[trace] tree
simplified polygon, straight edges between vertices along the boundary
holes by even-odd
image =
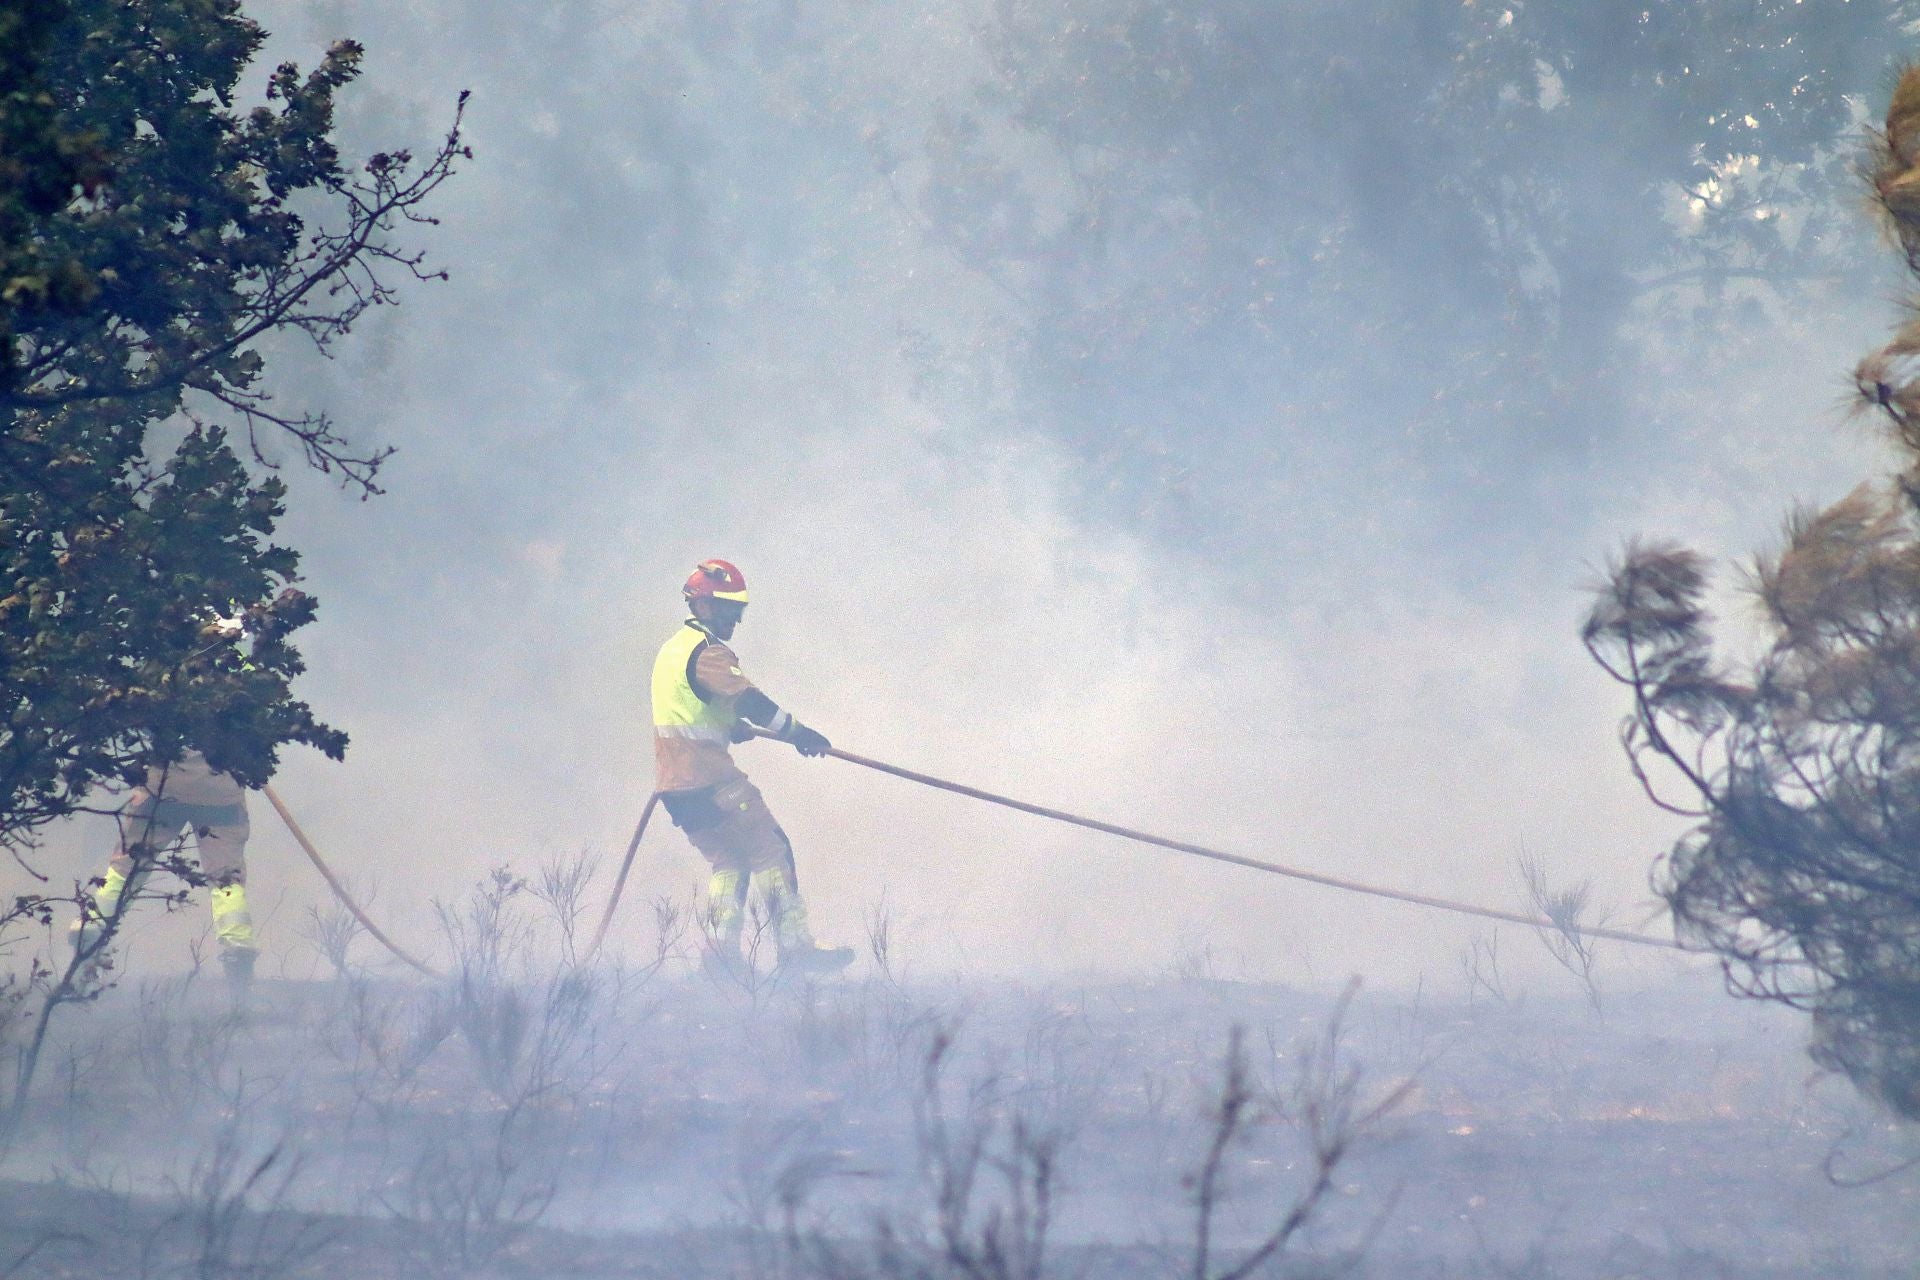
[[[243,432],[254,464],[271,469],[269,435],[290,439],[312,466],[372,494],[384,450],[356,450],[323,415],[281,409],[267,386],[260,339],[296,330],[325,350],[370,307],[396,301],[394,276],[429,279],[421,254],[394,243],[396,226],[427,220],[421,205],[467,154],[458,124],[421,164],[405,150],[376,154],[350,172],[331,142],[334,96],[357,76],[361,48],[337,42],[308,75],[289,62],[272,72],[263,102],[243,112],[236,102],[238,80],[266,37],[234,0],[177,0],[141,5],[78,0],[62,5],[7,3],[0,21],[0,140],[33,144],[1,153],[0,332],[9,339],[0,364],[0,841],[19,857],[45,824],[79,808],[90,791],[195,748],[249,786],[266,782],[285,743],[306,743],[338,757],[347,741],[289,692],[302,663],[287,636],[313,617],[314,602],[296,589],[297,555],[270,541],[286,492],[276,476],[258,477],[229,443],[230,428]],[[207,629],[215,617],[242,617],[249,649]]]
[[[66,14],[64,2],[0,6],[0,247],[0,314],[9,324],[0,331],[0,389],[15,386],[12,319],[17,314],[54,310],[71,313],[91,300],[95,284],[78,264],[34,234],[36,223],[57,212],[78,188],[92,194],[101,179],[103,159],[97,138],[62,121],[56,99],[44,76],[44,60],[52,34]]]
[[[1645,352],[1701,325],[1754,324],[1801,294],[1854,271],[1833,196],[1863,50],[1885,50],[1917,12],[1901,0],[1818,7],[1773,0],[1607,5],[1389,3],[1357,18],[1352,5],[1218,0],[1172,6],[1140,0],[1000,0],[980,35],[992,72],[976,92],[946,100],[923,140],[879,138],[879,161],[928,235],[997,286],[1018,318],[1014,356],[1041,420],[1056,423],[1123,517],[1239,549],[1272,537],[1272,507],[1309,501],[1314,451],[1338,450],[1342,464],[1380,465],[1379,491],[1439,486],[1465,494],[1484,545],[1485,490],[1575,459],[1633,415]],[[1519,536],[1538,537],[1530,511]]]
[[[1861,406],[1885,420],[1907,466],[1890,487],[1863,486],[1825,510],[1794,513],[1781,551],[1758,559],[1750,575],[1767,646],[1751,664],[1736,664],[1718,655],[1704,600],[1710,582],[1703,557],[1670,543],[1630,546],[1599,592],[1582,635],[1595,660],[1633,693],[1621,737],[1635,772],[1655,802],[1695,823],[1657,868],[1656,883],[1683,936],[1721,955],[1734,990],[1811,1011],[1816,1056],[1909,1119],[1920,1119],[1920,377],[1920,322],[1914,322],[1855,371]],[[1909,69],[1899,82],[1868,170],[1874,193],[1916,276],[1920,271],[1920,69]]]

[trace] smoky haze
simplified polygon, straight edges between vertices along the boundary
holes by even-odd
[[[1715,74],[1726,108],[1637,106],[1634,85],[1591,80],[1603,33],[1516,9],[1381,31],[1343,6],[952,5],[928,12],[854,5],[511,4],[254,4],[274,38],[263,64],[351,35],[370,51],[340,124],[348,155],[436,136],[465,87],[475,155],[418,238],[453,276],[374,316],[331,363],[289,344],[273,354],[285,393],[400,451],[365,504],[299,473],[285,535],[323,606],[301,692],[354,740],[344,765],[293,753],[276,784],[319,843],[403,939],[430,937],[430,899],[455,897],[492,867],[585,848],[616,857],[651,784],[646,675],[693,561],[718,554],[743,566],[755,598],[737,642],[748,674],[845,748],[1043,803],[1332,874],[1522,910],[1516,858],[1535,855],[1558,882],[1588,881],[1615,924],[1658,928],[1646,872],[1676,829],[1642,801],[1611,738],[1622,701],[1579,651],[1582,583],[1627,533],[1647,530],[1731,554],[1763,542],[1788,500],[1832,498],[1881,463],[1872,440],[1837,424],[1839,375],[1886,321],[1888,285],[1848,189],[1827,185],[1894,54],[1834,17],[1821,74],[1851,100],[1792,134],[1778,199],[1789,268],[1825,281],[1787,290],[1694,282],[1700,251],[1673,158],[1725,148],[1724,187],[1739,190],[1746,139],[1677,125],[1768,98],[1771,72],[1728,70],[1709,30],[1679,33],[1658,59]],[[1158,972],[1203,949],[1231,974],[1304,984],[1451,978],[1479,924],[1145,850],[756,743],[740,753],[794,839],[819,933],[851,942],[884,899],[907,963],[936,973]],[[293,926],[320,886],[258,804],[251,873],[280,965],[305,966]],[[636,893],[684,893],[703,869],[677,832],[658,825],[641,851]],[[194,920],[136,925],[145,963],[172,964]],[[1532,22],[1564,57],[1474,55]],[[1525,125],[1515,143],[1476,145],[1508,117]],[[1516,938],[1510,966],[1550,973]],[[1618,970],[1679,962],[1618,954]],[[637,910],[614,945],[640,945]],[[1809,211],[1798,189],[1844,205]]]
[[[290,749],[273,785],[381,926],[447,974],[423,979],[352,933],[263,797],[252,800],[247,886],[264,953],[244,995],[219,983],[205,906],[142,905],[116,939],[107,988],[58,1009],[15,1127],[0,1123],[0,1270],[10,1275],[807,1277],[1352,1275],[1886,1280],[1913,1272],[1915,1135],[1807,1057],[1802,1012],[1728,998],[1709,958],[1603,942],[1585,983],[1523,927],[1443,914],[1128,843],[760,742],[736,750],[792,839],[816,935],[861,951],[851,970],[817,982],[764,964],[709,979],[696,915],[708,868],[662,814],[648,832],[604,954],[581,953],[653,777],[648,677],[694,563],[717,555],[742,566],[754,600],[734,642],[748,676],[843,749],[1019,798],[1331,876],[1524,912],[1523,858],[1562,891],[1592,884],[1588,921],[1666,936],[1648,873],[1683,829],[1636,786],[1614,736],[1627,700],[1581,650],[1589,587],[1630,536],[1678,538],[1723,562],[1712,601],[1741,643],[1742,557],[1770,544],[1790,503],[1830,501],[1889,464],[1874,436],[1842,417],[1847,369],[1888,330],[1900,282],[1863,209],[1852,159],[1920,13],[1903,4],[1687,3],[963,0],[957,4],[247,0],[272,35],[250,85],[349,36],[367,49],[335,124],[343,156],[433,145],[467,89],[469,160],[403,237],[451,274],[371,311],[329,360],[289,336],[265,353],[275,394],[394,454],[368,501],[284,457],[290,511],[279,531],[321,604],[295,692],[353,738],[344,763]],[[59,885],[98,871],[113,833],[87,818],[58,831],[39,861]],[[538,878],[584,850],[598,877],[568,906]],[[1264,1267],[1237,1267],[1291,1204],[1307,1225]],[[1037,1209],[1052,1252],[994,1266],[962,1255],[1032,1241]],[[36,942],[64,955],[63,915]]]

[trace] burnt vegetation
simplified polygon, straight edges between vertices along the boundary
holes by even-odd
[[[198,975],[125,985],[57,1028],[13,1154],[53,1171],[53,1181],[9,1182],[0,1248],[11,1274],[282,1276],[364,1274],[748,1277],[757,1280],[1376,1277],[1619,1275],[1884,1276],[1902,1233],[1861,1225],[1898,1210],[1897,1187],[1826,1193],[1817,1210],[1858,1228],[1860,1260],[1828,1266],[1784,1223],[1732,1257],[1714,1228],[1672,1230],[1664,1247],[1622,1245],[1650,1235],[1647,1187],[1700,1197],[1682,1172],[1649,1172],[1671,1144],[1693,1148],[1730,1203],[1766,1202],[1792,1167],[1819,1193],[1817,1166],[1859,1104],[1845,1088],[1803,1096],[1781,1037],[1764,1027],[1730,1047],[1728,1002],[1699,997],[1688,1015],[1643,998],[1597,1020],[1571,1002],[1496,1009],[1193,977],[1036,987],[1016,982],[909,980],[873,967],[840,983],[753,990],[700,977],[695,946],[637,937],[582,966],[566,958],[566,922],[519,877],[503,871],[443,907],[445,979],[430,983],[371,964],[327,980],[270,980],[271,1010],[237,1018]],[[1854,1165],[1883,1163],[1885,1152],[1855,1145]]]
[[[1361,1246],[1348,1225],[1309,1241],[1348,1184],[1346,1166],[1378,1147],[1415,1083],[1367,1081],[1346,1048],[1349,1004],[1269,991],[1238,1010],[1265,1023],[1259,1038],[1231,1029],[1219,1054],[1214,1008],[1186,1026],[1195,1056],[1163,1065],[1157,1012],[1143,1037],[1122,1018],[1041,993],[904,982],[881,969],[844,985],[753,988],[704,980],[668,912],[651,963],[571,958],[566,907],[503,867],[439,910],[449,976],[431,984],[352,969],[325,981],[275,983],[275,1013],[239,1015],[193,975],[120,989],[55,1039],[56,1079],[40,1081],[13,1137],[95,1203],[78,1233],[0,1224],[0,1247],[55,1267],[83,1252],[116,1274],[300,1276],[385,1256],[414,1272],[451,1276],[519,1274],[520,1259],[568,1256],[583,1245],[546,1225],[556,1207],[614,1202],[694,1215],[712,1175],[695,1152],[731,1144],[739,1165],[729,1237],[702,1257],[643,1264],[605,1256],[583,1274],[879,1279],[908,1276],[1035,1280],[1082,1273],[1084,1249],[1054,1238],[1088,1183],[1148,1188],[1172,1236],[1114,1274],[1191,1274],[1199,1280],[1272,1274],[1275,1266]],[[1135,1043],[1174,1075],[1145,1090],[1103,1065]],[[1109,1147],[1114,1117],[1154,1132],[1151,1161]],[[159,1135],[136,1139],[140,1117],[156,1109],[183,1119]],[[1182,998],[1115,988],[1114,1000]]]

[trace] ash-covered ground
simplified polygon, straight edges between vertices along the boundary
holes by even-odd
[[[447,915],[451,977],[437,982],[356,964],[375,950],[361,939],[336,977],[257,983],[247,1017],[234,1016],[216,970],[162,980],[127,977],[93,1003],[61,1010],[25,1124],[5,1162],[0,1267],[7,1276],[1226,1276],[1271,1238],[1284,1237],[1255,1275],[1598,1277],[1856,1277],[1910,1275],[1920,1233],[1904,1135],[1807,1060],[1795,1015],[1728,999],[1710,970],[1593,1000],[1508,991],[1484,966],[1472,998],[1222,981],[1204,959],[1149,978],[1020,983],[903,974],[884,946],[840,981],[716,983],[701,976],[671,918],[660,964],[570,962],[585,948],[532,898],[494,886]],[[1196,1260],[1204,1200],[1209,1263]]]

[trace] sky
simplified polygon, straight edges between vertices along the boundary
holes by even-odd
[[[1672,536],[1726,558],[1764,546],[1790,502],[1834,500],[1888,460],[1838,409],[1846,369],[1894,316],[1889,292],[1817,297],[1743,338],[1646,344],[1626,412],[1577,422],[1578,447],[1530,453],[1502,423],[1416,448],[1363,396],[1264,438],[1239,400],[1207,410],[1205,390],[1322,384],[1342,334],[1312,334],[1257,370],[1228,344],[1206,380],[1140,384],[1198,412],[1173,418],[1183,520],[1118,501],[1153,471],[1090,448],[1092,389],[1049,383],[1048,331],[1074,304],[1041,294],[1047,263],[1013,263],[1011,287],[935,223],[932,170],[878,163],[876,138],[909,148],[997,83],[991,7],[772,6],[752,21],[701,5],[283,2],[248,6],[274,35],[263,65],[351,34],[369,50],[339,119],[348,155],[437,138],[467,88],[469,161],[409,237],[451,274],[375,314],[327,361],[286,340],[268,353],[287,400],[325,408],[356,438],[398,449],[371,501],[288,467],[293,509],[281,528],[322,606],[299,691],[353,742],[345,764],[291,750],[275,785],[318,844],[401,939],[432,948],[432,900],[456,898],[489,869],[592,850],[606,882],[651,786],[647,672],[681,615],[677,587],[696,560],[719,555],[742,566],[754,600],[735,645],[751,678],[844,749],[1024,799],[1335,876],[1524,910],[1517,862],[1531,856],[1560,884],[1587,882],[1615,926],[1661,930],[1647,875],[1679,828],[1640,796],[1613,737],[1626,702],[1579,647],[1586,587],[1630,535]],[[1003,975],[1180,970],[1312,985],[1459,983],[1461,956],[1487,925],[1129,845],[761,743],[739,751],[793,840],[818,935],[851,944],[885,911],[908,968]],[[264,804],[254,801],[251,882],[273,964],[301,973],[300,919],[323,890]],[[614,946],[647,948],[645,898],[691,892],[704,867],[664,822],[648,831]],[[1018,173],[1048,175],[1044,139],[1011,116],[977,143]],[[1417,346],[1371,355],[1412,400],[1452,374]],[[1410,315],[1445,327],[1446,257],[1416,251]],[[176,964],[199,919],[182,915],[133,930],[150,964]],[[1710,965],[1613,947],[1601,963],[1623,981]],[[1163,218],[1206,244],[1219,213],[1195,199]],[[1509,968],[1550,974],[1545,953],[1506,928]],[[1737,624],[1743,604],[1730,573],[1717,600]],[[1870,96],[1882,63],[1864,55],[1853,75]],[[1145,256],[1111,270],[1152,280]],[[91,850],[55,849],[77,873]],[[1147,303],[1120,318],[1159,324]]]

